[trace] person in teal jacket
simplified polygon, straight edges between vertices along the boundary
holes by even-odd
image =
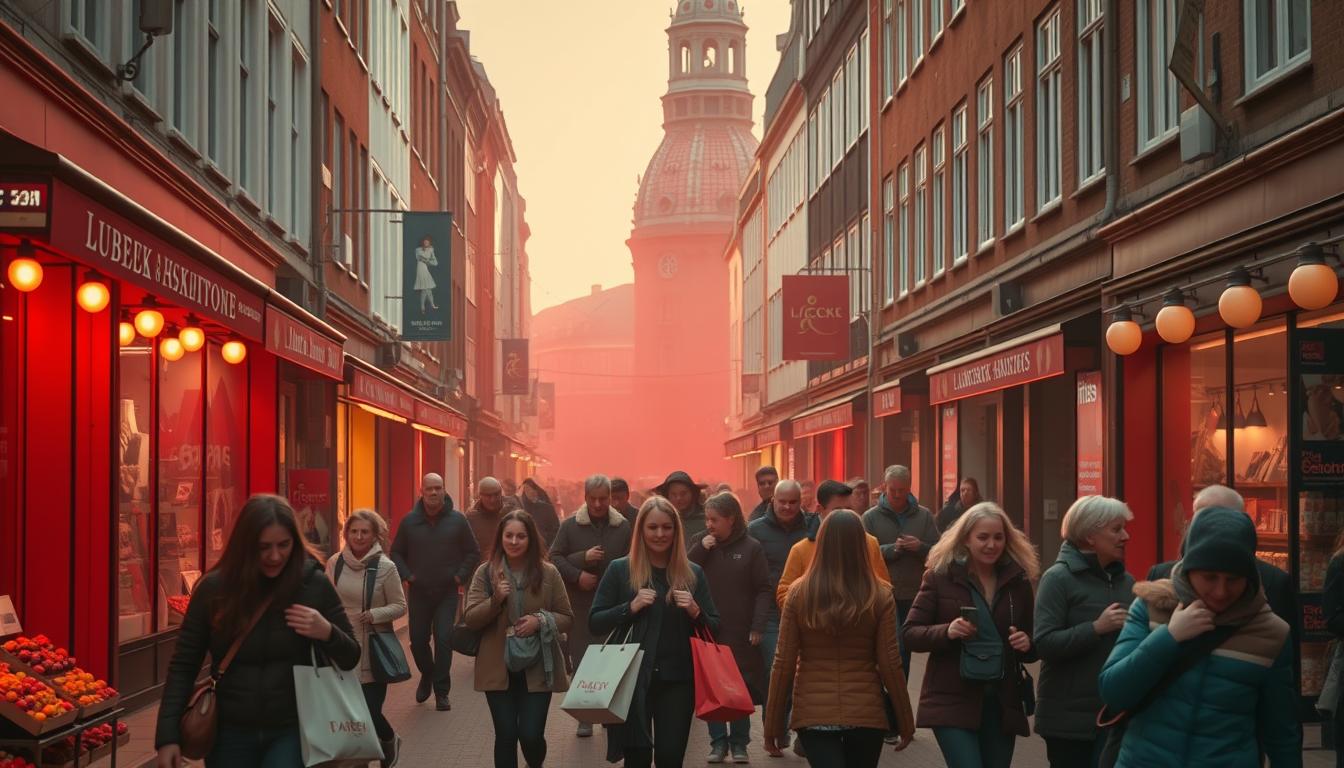
[[[1139,583],[1124,627],[1098,678],[1101,699],[1111,712],[1130,711],[1116,766],[1120,768],[1260,768],[1262,751],[1272,768],[1299,768],[1303,765],[1287,624],[1270,610],[1259,581],[1255,558],[1256,534],[1248,515],[1215,507],[1201,512],[1189,527],[1183,559],[1174,566],[1171,579]],[[1170,671],[1177,676],[1147,701]]]

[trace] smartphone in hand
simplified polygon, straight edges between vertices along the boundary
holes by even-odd
[[[977,609],[973,606],[962,606],[959,610],[961,620],[974,624],[978,615]]]

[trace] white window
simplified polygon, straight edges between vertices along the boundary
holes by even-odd
[[[831,108],[831,163],[832,167],[838,166],[844,155],[845,147],[845,93],[844,70],[841,66],[835,72],[832,79],[830,104]]]
[[[1019,45],[1004,57],[1004,144],[1005,148],[1004,183],[1004,203],[1005,231],[1011,231],[1025,223],[1024,189],[1025,185],[1024,156],[1024,113],[1022,75],[1022,47]]]
[[[270,215],[290,228],[288,217],[282,215],[281,209],[286,199],[283,186],[287,169],[285,155],[289,142],[285,139],[288,131],[281,113],[281,105],[285,103],[283,88],[287,80],[285,67],[290,60],[289,48],[281,21],[273,16],[268,24],[266,111],[266,162],[267,176],[265,209]]]
[[[845,66],[846,120],[846,147],[852,147],[857,141],[860,134],[862,98],[860,92],[860,84],[858,46],[854,45],[849,51]]]
[[[944,18],[944,4],[947,0],[928,0],[930,4],[929,11],[929,17],[930,37],[931,41],[939,38],[943,32],[945,23]]]
[[[898,0],[896,11],[896,42],[897,78],[899,83],[904,83],[908,75],[908,50],[909,46],[908,35],[908,0]]]
[[[931,194],[931,217],[929,234],[930,248],[933,265],[933,273],[935,277],[943,273],[946,265],[945,241],[946,147],[946,135],[944,127],[940,125],[933,134],[933,178]]]
[[[832,122],[831,105],[831,92],[829,85],[822,95],[818,113],[818,122],[820,130],[820,136],[818,146],[818,159],[819,181],[824,182],[830,175],[832,166],[831,159]]]
[[[884,101],[893,95],[895,86],[894,73],[894,65],[896,53],[896,40],[895,23],[893,9],[893,0],[884,0],[883,11],[884,15],[883,32],[883,62],[882,77],[883,97]]]
[[[859,64],[861,131],[867,131],[869,127],[869,91],[870,85],[869,62],[869,32],[865,29],[861,36],[859,47]]]
[[[1139,92],[1138,105],[1138,149],[1142,152],[1175,133],[1178,128],[1178,84],[1167,68],[1167,56],[1174,43],[1176,14],[1176,0],[1138,0],[1138,23],[1137,48]]]
[[[915,188],[912,227],[913,251],[915,284],[919,285],[925,281],[927,269],[926,249],[928,182],[928,167],[927,148],[921,144],[914,153]]]
[[[222,138],[219,133],[225,127],[222,106],[224,45],[221,38],[223,27],[223,19],[219,0],[210,0],[207,21],[207,97],[204,124],[207,130],[206,149],[208,157],[217,165],[221,164],[222,152]]]
[[[964,9],[966,0],[950,0],[951,4],[951,11],[950,16],[954,17]]]
[[[819,174],[817,161],[819,137],[817,121],[817,110],[813,109],[809,116],[806,130],[807,134],[807,164],[808,196],[814,193],[819,185]]]
[[[954,112],[952,120],[952,141],[953,157],[952,180],[952,226],[951,245],[954,265],[965,261],[967,257],[968,219],[968,188],[969,174],[968,161],[967,108],[964,102]]]
[[[308,178],[307,138],[309,122],[307,61],[296,44],[292,50],[290,126],[290,178],[289,193],[292,228],[299,242],[306,242],[309,217],[307,213],[309,186],[303,182]]]
[[[1061,199],[1061,85],[1060,12],[1057,8],[1037,28],[1037,61],[1038,65],[1036,174],[1038,210],[1043,209]]]
[[[1284,71],[1310,58],[1310,0],[1243,0],[1244,12],[1246,91],[1250,92]]]
[[[871,303],[872,261],[870,225],[869,214],[865,211],[861,221],[860,230],[860,267],[862,271],[855,275],[855,279],[859,281],[861,294],[862,308],[866,313]]]
[[[922,61],[926,48],[924,7],[928,0],[910,0],[912,17],[911,22],[911,39],[912,67]]]
[[[1078,24],[1078,164],[1080,185],[1102,174],[1104,163],[1102,142],[1103,120],[1103,70],[1104,24],[1102,0],[1078,0],[1079,19]]]
[[[67,0],[66,10],[69,33],[73,34],[93,50],[102,61],[110,61],[111,35],[112,23],[115,13],[106,0]]]
[[[856,223],[849,228],[847,236],[846,251],[848,260],[846,270],[850,292],[851,310],[851,318],[858,318],[865,308],[862,274],[860,270],[862,262],[858,224]]]
[[[978,130],[977,149],[977,241],[981,247],[992,242],[994,235],[994,173],[993,150],[993,77],[983,80],[977,90],[977,126]]]
[[[899,242],[900,283],[899,287],[902,297],[909,292],[911,283],[910,243],[911,239],[910,172],[909,162],[900,166],[898,174],[899,182],[899,225],[900,229]]]
[[[237,123],[238,127],[238,185],[244,189],[256,194],[257,188],[254,168],[259,157],[260,143],[255,124],[258,116],[253,114],[259,103],[257,84],[253,77],[256,67],[256,48],[254,28],[258,20],[253,0],[241,0],[237,6],[239,15],[238,56],[237,70],[239,78]]]
[[[883,223],[883,295],[884,301],[891,302],[894,298],[894,293],[896,268],[895,255],[894,196],[894,187],[893,178],[889,175],[884,179],[882,189]]]
[[[190,141],[195,141],[196,93],[194,85],[198,79],[197,49],[189,38],[192,28],[187,16],[188,10],[186,0],[175,0],[170,65],[167,69],[172,80],[171,93],[171,107],[168,126]],[[208,85],[208,89],[213,90],[213,85]],[[212,51],[215,43],[211,40]]]

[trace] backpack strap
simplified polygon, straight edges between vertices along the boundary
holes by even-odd
[[[377,570],[381,556],[375,555],[368,562],[366,566],[365,575],[364,610],[368,612],[371,608],[372,597],[376,584],[377,574]]]
[[[333,582],[334,585],[338,584],[344,568],[344,560],[343,553],[339,553],[334,567]]]

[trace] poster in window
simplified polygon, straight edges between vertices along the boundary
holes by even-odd
[[[450,280],[450,255],[453,220],[451,212],[406,212],[402,214],[403,244],[402,319],[401,334],[404,339],[423,341],[446,341],[451,339]]]
[[[1332,484],[1344,482],[1344,329],[1317,328],[1298,331],[1296,351],[1300,383],[1302,451],[1299,466],[1299,473],[1304,484]]]
[[[957,406],[954,402],[943,405],[940,410],[941,431],[942,437],[941,472],[943,498],[951,498],[953,494],[957,492],[959,485],[958,444],[958,417]]]
[[[1100,371],[1085,371],[1077,373],[1076,386],[1076,472],[1078,496],[1103,495],[1104,431],[1104,411],[1101,392],[1102,380]]]
[[[307,541],[325,551],[329,550],[331,539],[330,522],[332,514],[330,480],[330,471],[326,469],[292,469],[287,472],[287,484],[289,500],[295,512],[300,531]]]

